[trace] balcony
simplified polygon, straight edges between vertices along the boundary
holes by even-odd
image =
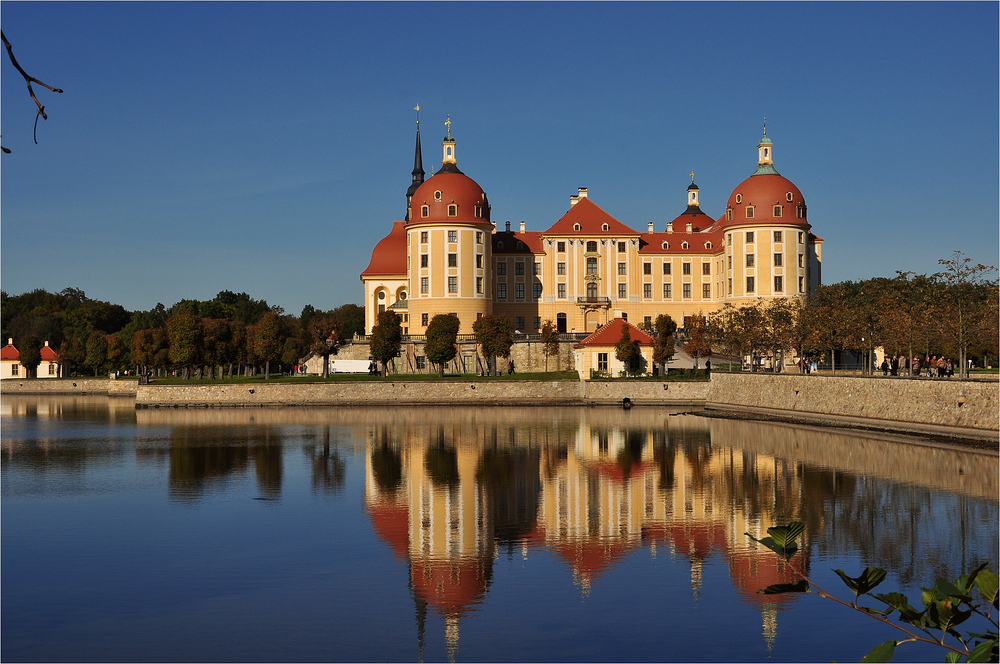
[[[606,296],[596,296],[592,297],[584,296],[577,296],[577,304],[589,304],[606,305],[610,305],[610,298]]]

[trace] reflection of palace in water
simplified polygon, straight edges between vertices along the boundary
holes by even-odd
[[[673,416],[653,429],[644,421],[633,427],[605,423],[599,411],[581,411],[575,426],[564,421],[549,431],[521,431],[511,425],[374,427],[370,429],[365,499],[377,534],[410,566],[410,579],[423,639],[424,616],[429,608],[443,617],[450,656],[457,649],[460,617],[483,600],[491,580],[493,560],[499,548],[548,548],[564,560],[583,594],[623,556],[641,547],[665,549],[690,563],[690,591],[697,600],[704,560],[717,555],[726,560],[734,586],[761,610],[764,639],[774,639],[778,610],[786,598],[755,594],[759,587],[795,579],[783,562],[751,541],[745,532],[761,537],[776,522],[800,518],[796,499],[803,491],[800,475],[773,457],[712,448],[706,420],[693,416]],[[523,440],[533,435],[547,440]]]

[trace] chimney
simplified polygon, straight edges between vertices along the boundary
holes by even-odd
[[[8,340],[8,345],[12,345],[13,344],[13,340],[14,339],[10,338]]]
[[[649,233],[653,233],[654,231],[654,222],[648,222],[648,231]]]
[[[526,229],[525,221],[522,220],[520,223],[519,230],[520,233],[525,233],[525,227]]]
[[[588,198],[588,188],[586,187],[582,187],[578,188],[578,196],[580,199],[584,199]]]
[[[666,228],[666,232],[669,234],[672,234],[673,232],[673,228],[672,223],[668,223]]]
[[[509,219],[506,223],[506,232],[510,232],[510,222]]]
[[[688,234],[692,233],[692,223],[690,222],[689,221],[686,225],[686,231]]]
[[[576,195],[574,195],[570,197],[570,206],[571,208],[575,206],[579,201],[579,197]]]
[[[49,342],[47,341],[45,341],[44,344],[45,347],[48,347],[49,346]]]

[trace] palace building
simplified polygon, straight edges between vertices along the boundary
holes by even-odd
[[[425,181],[418,119],[414,164],[405,215],[375,247],[369,265],[361,274],[365,294],[366,330],[371,331],[380,312],[390,308],[400,315],[405,335],[423,335],[430,319],[440,312],[458,316],[461,334],[471,334],[474,321],[483,315],[507,314],[521,333],[536,333],[547,319],[554,322],[560,332],[589,333],[619,317],[641,328],[667,313],[682,327],[687,316],[713,313],[727,303],[739,305],[761,298],[807,297],[821,282],[821,239],[812,233],[804,197],[796,185],[775,170],[772,141],[765,132],[759,143],[756,170],[732,191],[722,214],[715,219],[702,211],[693,173],[680,214],[660,227],[650,221],[644,231],[636,231],[597,205],[584,187],[571,196],[568,211],[543,231],[527,231],[523,221],[517,229],[496,227],[487,195],[480,185],[459,169],[449,117],[440,170]]]

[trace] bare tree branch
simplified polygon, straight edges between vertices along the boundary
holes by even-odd
[[[7,51],[10,60],[17,70],[24,77],[30,96],[35,102],[38,108],[36,115],[33,135],[35,144],[37,144],[37,120],[39,116],[47,120],[44,105],[39,101],[34,92],[32,87],[32,83],[36,83],[55,93],[63,93],[62,89],[53,87],[27,74],[24,70],[18,63],[13,53],[12,46],[4,34],[0,30],[0,36]],[[3,152],[8,153],[11,151],[3,147]]]

